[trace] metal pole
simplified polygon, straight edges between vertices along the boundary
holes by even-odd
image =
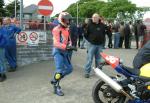
[[[16,0],[15,1],[15,19],[16,17],[16,2],[17,4]]]
[[[20,0],[20,28],[23,29],[23,20],[22,22],[23,18],[23,0]]]
[[[44,31],[46,31],[46,17],[44,15]]]
[[[78,7],[78,1],[77,4],[77,26],[78,24],[78,20],[79,16],[78,18],[79,14]]]

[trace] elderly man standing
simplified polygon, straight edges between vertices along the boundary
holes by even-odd
[[[7,17],[5,18],[4,18],[3,22],[3,26],[1,27],[1,31],[5,38],[6,37],[8,40],[8,45],[9,46],[5,47],[5,55],[8,62],[10,66],[10,69],[7,71],[12,72],[16,71],[17,64],[16,57],[16,38],[15,34],[20,32],[21,30],[21,29],[17,27],[13,24],[11,24],[11,19]]]
[[[88,23],[87,28],[87,33],[85,35],[86,40],[87,38],[88,44],[88,48],[87,46],[88,52],[87,59],[85,67],[85,78],[89,78],[90,77],[91,67],[94,55],[95,57],[95,66],[97,67],[101,61],[100,51],[101,53],[102,51],[103,45],[105,41],[106,27],[101,21],[99,14],[95,13],[94,13],[92,17],[92,21]]]

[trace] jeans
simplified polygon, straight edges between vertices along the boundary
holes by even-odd
[[[5,73],[6,71],[5,58],[5,49],[1,48],[0,49],[0,73]]]
[[[84,45],[86,41],[85,37],[83,37],[82,44],[81,42],[80,48],[84,48]]]
[[[117,31],[114,36],[114,48],[119,48],[120,35],[119,31],[118,33]]]
[[[85,74],[89,74],[90,73],[93,59],[94,55],[95,57],[95,67],[97,67],[101,61],[100,51],[101,53],[102,51],[103,45],[94,45],[90,43],[89,42],[87,46],[89,47],[87,47],[88,51],[87,59],[86,64],[84,68],[85,68]]]
[[[65,51],[55,48],[54,47],[53,52],[54,60],[56,68],[56,72],[55,70],[56,73],[61,73],[63,77],[71,73],[73,69],[70,59],[68,52],[69,51]]]

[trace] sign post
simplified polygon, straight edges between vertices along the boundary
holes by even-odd
[[[52,14],[51,13],[53,12],[53,4],[48,0],[41,0],[38,4],[38,13],[44,16],[48,16]]]
[[[46,29],[46,21],[45,18],[46,20],[45,16],[47,16],[51,15],[51,14],[53,11],[53,4],[48,0],[41,0],[38,4],[38,13],[44,16],[44,32]]]

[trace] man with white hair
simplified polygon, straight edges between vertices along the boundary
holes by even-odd
[[[88,23],[87,28],[87,33],[85,35],[86,40],[87,38],[88,43],[87,47],[88,51],[87,61],[85,67],[85,78],[89,78],[90,77],[91,67],[94,55],[95,57],[95,66],[97,67],[101,61],[100,51],[101,53],[102,51],[104,42],[105,42],[106,27],[101,21],[101,19],[99,15],[100,14],[94,13],[92,17],[92,18],[91,22]]]
[[[12,24],[11,23],[11,19],[8,17],[7,17],[3,19],[3,26],[1,28],[2,33],[4,36],[5,37],[8,39],[8,45],[5,49],[5,55],[8,62],[10,66],[9,72],[13,72],[16,71],[17,64],[16,57],[16,39],[15,34],[20,32],[21,30],[21,29]]]

